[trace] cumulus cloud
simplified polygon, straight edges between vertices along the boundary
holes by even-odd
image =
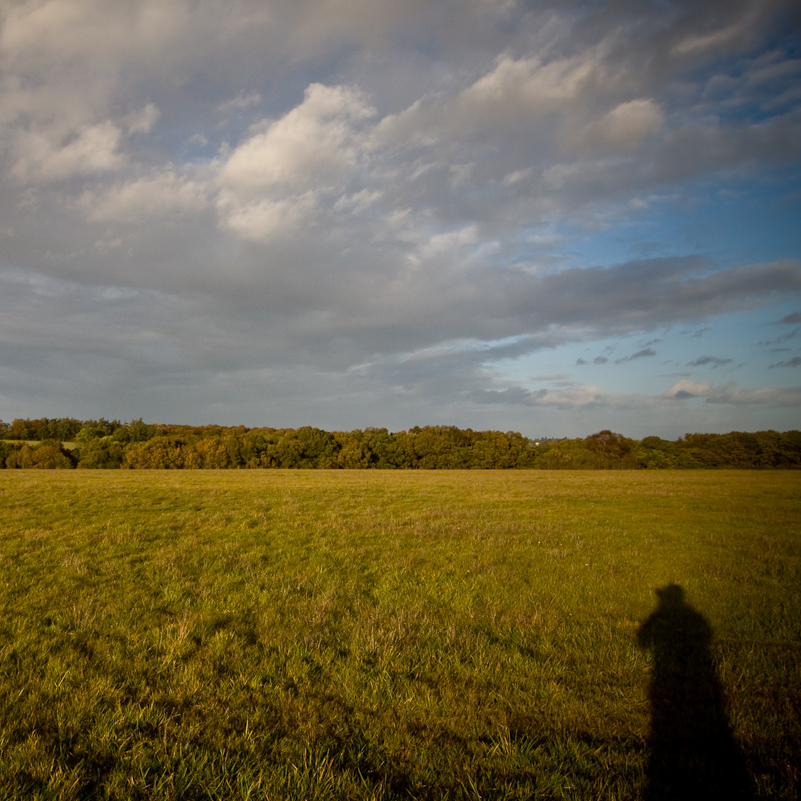
[[[229,196],[223,196],[219,204],[219,208],[225,227],[245,239],[256,241],[271,241],[284,235],[297,236],[296,231],[302,226],[309,227],[313,224],[317,201],[315,194],[309,191],[288,198],[255,200],[243,203],[234,202]]]
[[[561,409],[602,405],[608,405],[607,394],[603,388],[596,386],[589,385],[553,390],[543,389],[532,394],[532,405],[539,406],[554,406]]]
[[[701,382],[694,382],[688,379],[682,379],[674,384],[665,392],[665,396],[669,398],[684,399],[698,397],[708,397],[714,385],[711,381]]]
[[[232,152],[221,171],[221,182],[225,190],[235,195],[251,198],[274,187],[285,187],[295,191],[341,184],[358,162],[359,150],[357,124],[374,113],[356,91],[348,87],[313,84],[306,91],[303,102],[277,121],[266,123],[266,130],[255,134]]]
[[[15,162],[11,170],[11,176],[21,182],[41,182],[60,181],[74,177],[112,171],[121,166],[123,159],[119,149],[122,136],[120,130],[109,121],[100,124],[82,127],[63,141],[53,141],[46,133],[26,132],[18,135],[14,152]]]
[[[351,182],[358,179],[361,163],[368,153],[360,125],[376,113],[358,92],[348,87],[313,84],[307,88],[303,102],[279,119],[262,123],[253,134],[229,154],[220,169],[218,207],[224,226],[250,240],[269,240],[282,231],[294,229],[302,222],[311,223],[318,200],[326,197],[341,200]]]
[[[202,210],[208,203],[208,190],[203,182],[179,176],[170,171],[114,185],[99,193],[86,192],[80,199],[80,205],[85,209],[88,219],[94,222],[114,222],[131,224],[152,219],[173,219]]]

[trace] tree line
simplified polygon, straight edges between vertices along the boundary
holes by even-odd
[[[334,433],[309,426],[291,429],[145,424],[141,419],[128,422],[66,418],[0,421],[0,468],[240,469],[245,468],[402,469],[594,469],[801,468],[801,435],[800,431],[714,434],[688,434],[672,442],[652,435],[638,441],[608,430],[575,439],[531,439],[517,432],[477,431],[449,426],[425,426],[392,433],[382,427]]]

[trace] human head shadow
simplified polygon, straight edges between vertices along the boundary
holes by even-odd
[[[685,601],[684,590],[675,583],[656,591],[659,601],[656,609],[638,630],[638,642],[653,652],[653,666],[650,690],[651,717],[650,746],[646,798],[650,801],[673,799],[749,799],[753,797],[751,782],[743,757],[733,737],[726,711],[726,701],[711,654],[712,630],[706,619]]]

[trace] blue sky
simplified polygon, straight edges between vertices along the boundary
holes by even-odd
[[[794,0],[619,0],[595,3],[512,0],[229,0],[25,0],[0,4],[0,418],[66,416],[180,423],[345,429],[440,424],[519,431],[531,436],[583,436],[608,427],[629,436],[801,428],[801,11]]]

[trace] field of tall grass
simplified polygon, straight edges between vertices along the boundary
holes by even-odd
[[[728,471],[657,472],[265,471],[19,471],[0,472],[0,798],[61,799],[454,799],[659,798],[702,785],[746,798],[798,798],[801,779],[801,473]]]

